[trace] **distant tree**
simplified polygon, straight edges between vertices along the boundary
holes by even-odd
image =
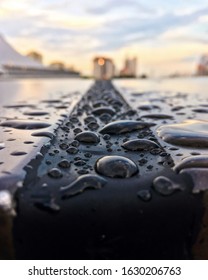
[[[31,58],[36,61],[40,63],[42,63],[42,55],[39,53],[35,51],[30,51],[26,56]]]

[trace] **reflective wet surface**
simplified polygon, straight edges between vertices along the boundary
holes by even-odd
[[[0,166],[1,175],[12,191],[10,196],[13,207],[18,210],[14,220],[14,240],[17,258],[27,258],[80,259],[189,259],[194,257],[191,250],[200,228],[204,209],[202,199],[206,192],[207,172],[207,97],[180,90],[170,91],[161,90],[162,85],[150,90],[151,81],[146,91],[141,84],[117,91],[109,81],[97,82],[87,91],[88,80],[80,92],[74,89],[72,84],[62,83],[62,90],[60,82],[47,83],[43,88],[47,93],[34,101],[39,89],[37,88],[26,102],[19,100],[11,105],[5,100],[0,121],[0,129],[2,133],[0,144],[1,161]],[[3,193],[0,197],[0,204],[9,201],[9,193]],[[20,169],[24,174],[18,178],[14,177]],[[7,188],[1,183],[2,192]],[[122,81],[115,81],[118,86]],[[7,164],[11,161],[11,167]],[[23,82],[24,86],[29,83]]]

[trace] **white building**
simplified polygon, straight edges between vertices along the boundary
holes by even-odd
[[[59,77],[63,76],[70,77],[79,77],[80,73],[73,70],[68,70],[62,69],[64,70],[50,68],[43,65],[42,63],[31,58],[20,54],[8,43],[6,41],[1,35],[0,37],[0,73],[7,74],[5,75],[30,76],[40,76],[38,77],[47,76],[52,76]]]
[[[12,47],[6,42],[4,38],[0,35],[0,70],[1,68],[5,71],[9,71],[13,69],[16,71],[18,69],[22,70],[29,69],[43,69],[44,67],[42,64],[35,61],[27,57],[20,54]]]
[[[112,79],[114,77],[115,73],[115,67],[113,61],[111,59],[104,57],[97,57],[93,59],[94,69],[94,78],[97,79],[106,79],[104,80]]]

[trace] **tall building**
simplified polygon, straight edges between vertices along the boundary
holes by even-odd
[[[93,59],[94,69],[94,78],[97,79],[103,79],[107,80],[113,78],[115,74],[115,67],[113,62],[110,58],[102,57],[97,57]]]
[[[125,77],[136,77],[137,75],[137,58],[135,57],[131,59],[128,59],[130,58],[125,59],[124,67],[123,68],[120,72],[120,76]]]
[[[200,59],[199,63],[197,67],[197,75],[208,75],[208,55],[203,55]]]

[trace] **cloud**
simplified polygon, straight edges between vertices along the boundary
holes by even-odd
[[[102,28],[97,29],[93,30],[94,36],[98,37],[102,43],[102,50],[113,50],[136,42],[140,44],[145,43],[145,41],[151,41],[153,43],[160,39],[163,34],[176,28],[185,27],[189,26],[197,22],[200,17],[208,13],[208,8],[204,9],[201,9],[185,15],[177,15],[173,13],[167,13],[154,17],[150,17],[141,21],[140,21],[139,17],[131,17],[123,19],[110,20],[106,22]],[[200,39],[205,42],[207,39],[199,38]]]
[[[102,4],[96,5],[97,4],[93,2],[93,6],[87,8],[87,12],[91,14],[99,15],[103,15],[119,9],[122,8],[126,8],[127,13],[128,11],[128,10],[132,8],[137,10],[137,12],[142,13],[152,13],[154,9],[150,8],[149,8],[135,0],[127,0],[129,1],[124,0],[114,1],[107,0],[103,1],[102,0]]]

